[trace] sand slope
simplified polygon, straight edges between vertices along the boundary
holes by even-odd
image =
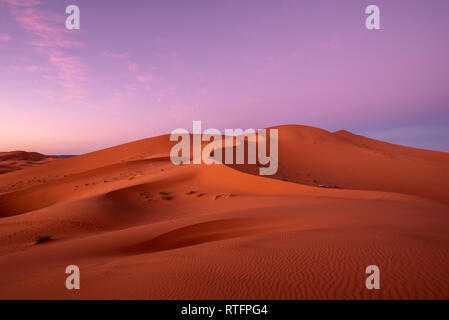
[[[0,180],[0,298],[101,299],[364,299],[449,299],[449,217],[448,196],[449,154],[413,149],[380,142],[344,132],[331,133],[320,129],[301,126],[281,126],[279,134],[280,169],[275,179],[256,175],[257,166],[195,165],[174,166],[168,157],[172,144],[167,135],[143,140],[68,159],[59,159],[43,165],[2,175]],[[68,291],[65,287],[65,267],[76,263],[81,269],[81,291]],[[381,272],[381,291],[365,290],[365,267],[372,264],[379,265]],[[34,244],[34,237],[49,234],[53,240],[42,244]]]

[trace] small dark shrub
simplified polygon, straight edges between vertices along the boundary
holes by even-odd
[[[35,243],[38,244],[50,241],[51,240],[52,240],[51,236],[47,235],[40,235],[35,238]]]

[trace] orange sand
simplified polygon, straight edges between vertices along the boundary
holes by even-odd
[[[138,141],[68,159],[57,159],[42,165],[0,175],[0,299],[350,299],[449,299],[449,154],[403,147],[365,138],[343,131],[332,133],[316,128],[301,126],[281,126],[279,130],[279,172],[273,178],[255,175],[258,166],[194,165],[173,166],[168,157],[172,144],[167,135]],[[81,291],[70,291],[65,288],[65,267],[72,263],[81,268]],[[381,290],[366,290],[364,269],[371,264],[379,265],[381,272]],[[51,235],[52,241],[35,245],[34,238],[40,235]]]

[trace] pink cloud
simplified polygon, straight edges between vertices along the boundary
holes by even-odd
[[[120,61],[123,64],[128,66],[128,70],[134,73],[136,73],[140,66],[132,61],[128,53],[122,52],[118,52],[104,51],[103,56]],[[147,84],[153,82],[153,74],[135,74],[135,79],[139,82],[143,84]],[[150,91],[151,87],[147,85],[143,86],[144,91]],[[131,87],[135,88],[131,91],[136,91],[138,86],[134,85]],[[127,91],[130,91],[129,86],[128,87]]]
[[[48,71],[48,68],[43,67],[38,65],[24,65],[22,66],[16,66],[15,65],[14,70],[21,71],[30,72],[32,73],[37,72],[41,72]]]
[[[103,56],[107,57],[124,61],[127,61],[128,59],[128,54],[126,53],[117,53],[109,51],[104,51],[103,54]]]
[[[146,83],[151,82],[153,80],[153,76],[150,74],[146,74],[144,75],[137,75],[136,78],[138,81]]]
[[[118,60],[122,63],[126,65],[127,65],[129,71],[136,72],[139,67],[139,65],[135,63],[129,58],[129,54],[127,53],[119,53],[108,51],[104,51],[103,54],[103,56],[113,59]]]
[[[36,0],[5,0],[10,5],[11,13],[22,29],[26,30],[32,37],[27,44],[39,53],[47,57],[50,66],[54,68],[54,73],[46,73],[46,77],[64,88],[64,99],[78,98],[82,98],[85,93],[84,87],[87,79],[85,75],[86,69],[82,61],[78,58],[67,54],[64,50],[69,48],[78,47],[84,47],[84,43],[69,38],[64,26],[65,15],[42,9],[39,6],[40,2]],[[40,66],[24,67],[26,71],[32,72],[44,70],[45,67]]]
[[[11,40],[11,37],[9,35],[5,34],[0,34],[0,41],[5,42],[7,42]]]
[[[59,84],[65,88],[70,94],[69,98],[82,98],[86,92],[81,84],[84,84],[88,79],[84,76],[85,72],[85,69],[83,64],[79,58],[65,55],[57,52],[50,55],[50,63],[54,66],[56,66],[59,71],[57,77]]]
[[[6,0],[7,3],[13,6],[26,7],[30,6],[34,6],[40,4],[40,1],[36,0]]]
[[[137,71],[137,70],[139,66],[138,64],[133,63],[129,65],[128,64],[128,69],[133,72]]]

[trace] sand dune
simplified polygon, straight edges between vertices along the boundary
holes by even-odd
[[[332,299],[449,299],[449,243],[449,154],[402,147],[339,131],[335,133],[306,126],[281,126],[279,134],[279,173],[273,178],[257,176],[257,165],[190,165],[174,166],[168,157],[172,143],[167,135],[142,140],[68,159],[58,159],[42,165],[0,175],[0,298],[59,299]],[[70,291],[65,288],[65,266],[76,263],[81,269],[81,291]],[[381,272],[381,291],[365,289],[365,267],[372,264],[379,265]],[[40,235],[49,235],[53,240],[35,245],[34,238]]]
[[[449,153],[415,149],[387,143],[352,134],[346,131],[340,131],[333,133],[317,128],[302,126],[278,126],[280,139],[279,144],[279,171],[273,178],[309,185],[319,185],[336,188],[367,190],[375,190],[408,194],[420,196],[449,204]],[[258,175],[257,166],[243,165],[232,165],[235,169]]]
[[[48,156],[38,153],[34,152],[16,151],[10,152],[0,152],[0,174],[2,174],[34,166],[38,165],[43,164],[54,159],[53,157]]]

